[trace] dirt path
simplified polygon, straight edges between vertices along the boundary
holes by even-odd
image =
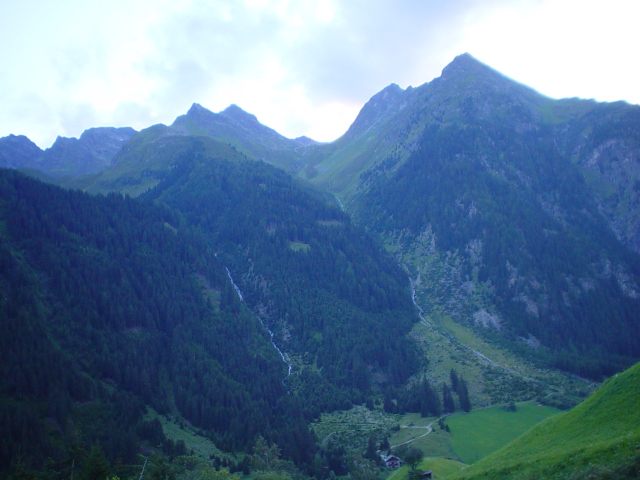
[[[398,447],[402,445],[408,444],[420,438],[424,437],[429,434],[433,431],[432,426],[434,422],[432,422],[426,426],[412,426],[402,425],[399,427],[404,428],[410,428],[427,429],[427,431],[423,434],[413,438],[409,440],[395,445],[391,445],[390,448],[394,448]]]

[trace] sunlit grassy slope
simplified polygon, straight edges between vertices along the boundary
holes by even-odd
[[[640,363],[629,369],[611,378],[597,391],[581,404],[570,411],[553,417],[543,422],[501,450],[481,460],[464,471],[448,478],[489,478],[493,479],[556,478],[636,478],[640,470]]]

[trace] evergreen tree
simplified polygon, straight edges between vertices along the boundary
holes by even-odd
[[[458,376],[455,370],[452,368],[450,371],[450,375],[451,387],[454,392],[458,392]]]
[[[83,480],[105,480],[108,478],[110,471],[110,467],[103,450],[99,445],[93,445],[84,463],[83,476]]]
[[[471,404],[468,391],[467,385],[463,377],[459,377],[458,390],[457,392],[459,397],[460,402],[460,406],[463,411],[467,412],[471,411]]]
[[[380,444],[379,449],[381,451],[385,451],[389,450],[390,447],[389,438],[387,435],[385,435],[382,440]]]
[[[455,404],[451,390],[447,384],[443,383],[442,387],[443,405],[443,413],[451,413],[455,411]]]
[[[379,459],[379,456],[377,452],[375,437],[371,435],[370,435],[368,439],[367,448],[364,457],[373,461],[377,463]]]

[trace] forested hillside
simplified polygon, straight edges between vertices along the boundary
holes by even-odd
[[[411,266],[415,275],[432,285],[424,294],[427,307],[454,316],[458,321],[471,325],[526,356],[533,354],[544,364],[598,380],[628,366],[640,356],[640,350],[631,339],[640,333],[636,319],[640,316],[640,257],[631,249],[633,242],[623,243],[618,224],[605,214],[613,210],[614,200],[603,201],[595,190],[594,178],[577,159],[608,138],[616,138],[630,149],[637,136],[630,129],[635,121],[634,110],[620,106],[599,107],[589,102],[556,103],[510,81],[470,57],[459,58],[446,68],[441,78],[427,86],[433,90],[449,92],[450,96],[426,103],[421,111],[416,105],[412,123],[425,126],[407,153],[408,144],[400,142],[384,161],[360,174],[359,191],[350,206],[359,221],[380,234],[401,255],[409,253],[419,260]],[[588,127],[591,121],[598,126],[582,141],[566,132]],[[591,112],[572,124],[579,107]],[[619,206],[629,207],[630,200],[614,195]],[[603,111],[611,117],[605,134]],[[627,240],[631,234],[631,224],[627,221]],[[615,167],[600,167],[603,173]]]
[[[405,243],[417,242],[420,235],[427,235],[439,251],[459,254],[458,276],[461,282],[472,282],[472,288],[483,292],[482,298],[470,299],[458,313],[460,320],[472,321],[476,312],[495,308],[493,328],[515,344],[532,336],[544,346],[535,352],[550,365],[596,379],[624,368],[640,355],[637,344],[630,339],[639,334],[637,319],[640,315],[640,258],[617,239],[590,195],[580,170],[561,156],[554,147],[552,130],[543,128],[530,132],[518,132],[514,126],[527,121],[517,112],[502,119],[483,120],[471,117],[463,121],[428,127],[419,141],[416,151],[390,175],[369,174],[370,189],[356,201],[362,221],[384,235],[406,231]]]
[[[311,190],[280,170],[266,164],[237,157],[233,160],[209,157],[204,144],[212,141],[204,138],[183,138],[189,150],[178,160],[174,169],[158,186],[141,197],[165,203],[183,213],[190,224],[196,225],[219,251],[219,256],[229,267],[245,295],[246,301],[276,333],[276,342],[297,359],[307,376],[318,369],[322,380],[340,389],[334,391],[337,398],[361,398],[362,393],[402,384],[415,369],[417,364],[415,349],[405,336],[417,318],[409,296],[408,280],[392,259],[382,254],[377,244],[361,229],[352,225],[349,217],[338,209],[333,199]],[[303,383],[318,386],[319,379]]]
[[[158,435],[142,418],[147,406],[186,419],[224,451],[250,451],[259,434],[280,447],[284,457],[309,470],[316,447],[307,424],[322,412],[347,407],[404,383],[420,362],[406,334],[416,319],[405,275],[363,231],[351,225],[349,217],[334,206],[334,200],[303,186],[282,171],[240,155],[228,146],[203,146],[212,140],[183,137],[184,146],[176,150],[173,167],[155,188],[136,200],[116,194],[94,196],[49,186],[11,171],[2,171],[3,329],[2,423],[8,433],[2,464],[9,466],[19,453],[36,467],[48,456],[60,465],[73,460],[72,445],[101,444],[109,459],[132,463],[140,446]],[[275,332],[272,344],[267,327]],[[232,280],[242,289],[242,299]]]
[[[5,333],[0,340],[0,425],[7,434],[0,438],[0,475],[24,465],[59,479],[100,450],[129,477],[141,467],[137,453],[163,453],[172,458],[187,453],[185,444],[166,439],[159,417],[209,439],[226,466],[245,473],[276,458],[288,477],[314,476],[320,480],[359,469],[362,451],[350,460],[337,435],[319,443],[308,426],[323,413],[364,405],[386,419],[410,412],[432,417],[477,405],[534,398],[569,405],[592,388],[581,377],[600,381],[640,359],[640,216],[640,107],[575,99],[553,100],[505,77],[466,54],[456,58],[436,80],[412,89],[391,85],[371,98],[345,136],[329,144],[287,139],[234,105],[216,115],[197,104],[170,126],[155,125],[136,133],[131,129],[91,129],[77,139],[61,139],[44,153],[25,137],[0,138],[0,165],[71,176],[48,180],[76,190],[64,190],[7,170],[0,171],[0,321]],[[377,461],[373,435],[365,454]],[[158,464],[158,480],[173,480]]]
[[[18,451],[37,464],[49,456],[63,462],[73,441],[88,445],[99,441],[111,459],[132,463],[139,441],[144,439],[142,416],[147,404],[162,413],[177,412],[198,425],[224,449],[245,448],[258,432],[286,444],[289,431],[296,431],[296,444],[290,447],[303,450],[313,443],[293,397],[287,395],[281,381],[287,370],[256,318],[240,303],[222,265],[200,235],[167,209],[116,195],[98,198],[45,185],[17,174],[2,171],[2,279],[3,285],[2,414],[8,448],[3,450],[3,465],[8,466]]]

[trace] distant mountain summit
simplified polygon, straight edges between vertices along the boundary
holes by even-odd
[[[26,137],[12,135],[0,139],[0,167],[9,168],[28,168],[37,170],[53,177],[72,177],[100,172],[109,167],[114,156],[122,147],[137,131],[129,127],[120,128],[108,127],[86,129],[79,139],[59,136],[51,147],[43,151]]]
[[[38,159],[43,153],[41,149],[24,135],[10,135],[0,139],[0,168],[11,168],[15,169],[24,168],[36,168],[36,163]]]
[[[78,139],[72,138],[58,137],[50,149],[45,150],[40,161],[41,170],[50,175],[58,177],[63,176],[73,176],[97,173],[106,169],[111,163],[114,156],[122,147],[136,132],[133,128],[127,127],[122,128],[108,127],[86,129]]]
[[[353,138],[364,133],[369,128],[377,122],[388,117],[393,114],[397,113],[406,106],[407,92],[397,85],[394,82],[372,97],[363,107],[353,123],[345,134],[346,138]]]
[[[284,151],[294,151],[302,146],[299,142],[287,138],[259,122],[256,116],[245,111],[237,105],[232,104],[220,113],[214,113],[198,104],[194,103],[186,114],[178,117],[170,127],[169,134],[173,134],[207,136],[219,141],[227,142],[254,157],[283,167],[292,160],[291,155],[285,155],[287,161],[283,164],[281,160]]]

